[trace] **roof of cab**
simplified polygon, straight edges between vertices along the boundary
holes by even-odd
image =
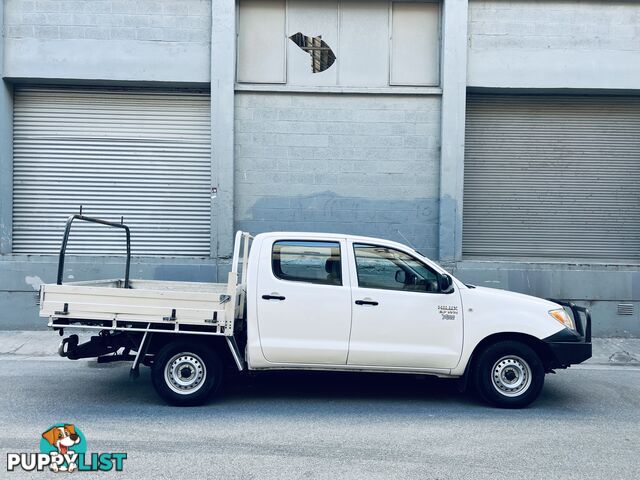
[[[263,237],[282,237],[282,239],[296,240],[309,239],[325,239],[332,240],[347,239],[356,242],[371,244],[383,244],[387,246],[409,249],[415,252],[415,249],[407,245],[393,241],[379,238],[337,233],[309,232],[279,231],[277,232],[269,232],[261,233],[255,236],[256,239]]]

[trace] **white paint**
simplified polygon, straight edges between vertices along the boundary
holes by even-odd
[[[257,285],[252,283],[253,292],[248,294],[258,297],[256,310],[262,354],[271,363],[317,364],[346,364],[351,322],[351,288],[346,280],[348,273],[346,265],[342,264],[343,286],[315,284],[282,280],[273,275],[271,264],[271,251],[275,238],[271,237],[260,245],[261,256],[253,258],[259,262],[260,277]],[[285,297],[284,301],[262,299],[262,295],[280,295]],[[345,238],[339,240],[341,252],[347,248]],[[283,239],[295,240],[297,236],[290,236]],[[318,240],[323,239],[320,233]]]
[[[25,279],[25,283],[33,288],[33,290],[37,291],[39,290],[41,285],[44,283],[42,279],[38,276],[26,276]]]
[[[260,234],[255,237],[249,257],[247,288],[247,351],[250,369],[269,369],[290,368],[340,370],[395,371],[433,373],[442,376],[461,376],[475,347],[486,337],[499,332],[517,332],[543,339],[563,329],[547,312],[560,306],[546,300],[487,287],[468,288],[461,282],[454,278],[455,291],[451,295],[435,294],[431,299],[407,301],[407,291],[375,291],[381,311],[370,316],[368,325],[364,317],[355,313],[355,300],[365,295],[372,297],[373,289],[362,290],[358,285],[351,245],[355,243],[367,243],[396,249],[416,258],[438,273],[447,273],[435,263],[403,245],[385,240],[347,235],[307,233],[278,233]],[[271,268],[271,244],[281,239],[316,240],[347,242],[346,262],[343,256],[343,279],[350,278],[352,310],[345,314],[325,294],[307,295],[316,287],[306,283],[291,282],[285,293],[282,282],[275,288]],[[262,295],[274,293],[285,296],[292,303],[279,311],[274,308],[264,309]],[[346,339],[342,326],[350,324],[349,361],[345,366],[335,346]],[[438,308],[442,306],[458,306],[459,318],[444,324]],[[357,365],[350,362],[353,347],[360,357]],[[318,329],[319,325],[334,329],[331,333]],[[300,322],[306,318],[312,319],[307,328]],[[329,365],[331,355],[341,360]],[[286,357],[287,361],[275,362],[269,360]],[[269,337],[263,340],[265,327]],[[472,309],[464,315],[463,307]]]
[[[348,365],[370,365],[396,367],[429,368],[452,368],[457,365],[461,355],[463,332],[463,319],[461,290],[457,290],[449,294],[376,289],[359,287],[357,275],[353,241],[349,241],[347,250],[353,300],[370,300],[378,302],[378,306],[357,305],[352,302],[352,317]],[[453,319],[445,319],[439,310],[443,308],[456,313],[452,315]],[[415,258],[415,254],[408,251],[406,253]]]
[[[441,267],[402,244],[380,239],[339,234],[276,232],[257,235],[250,249],[246,281],[239,285],[237,274],[242,240],[248,241],[247,235],[237,234],[232,269],[227,284],[132,280],[130,289],[118,288],[118,281],[108,280],[44,286],[40,314],[50,318],[67,303],[69,312],[63,318],[73,321],[118,319],[151,323],[150,331],[155,331],[153,324],[188,324],[210,327],[213,312],[217,312],[218,325],[225,325],[224,333],[213,327],[206,334],[232,336],[234,319],[242,315],[237,308],[247,298],[247,361],[250,369],[300,369],[415,372],[454,377],[463,375],[471,354],[481,341],[491,335],[504,332],[525,334],[541,340],[565,328],[548,314],[560,306],[550,301],[516,293],[483,287],[468,288],[454,277],[452,293],[409,292],[405,290],[362,289],[359,285],[352,244],[361,243],[399,250],[439,274],[447,273]],[[335,286],[281,280],[274,276],[271,263],[273,243],[279,240],[302,240],[336,242],[340,244],[343,285]],[[355,305],[364,296],[379,303],[374,306]],[[218,297],[224,291],[231,300],[220,304]],[[264,299],[263,295],[283,296],[284,300]],[[176,314],[176,319],[168,318],[173,308]],[[116,330],[133,330],[120,325]]]

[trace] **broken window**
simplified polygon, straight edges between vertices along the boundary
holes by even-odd
[[[323,41],[321,36],[312,37],[303,35],[301,32],[299,32],[289,37],[296,45],[304,51],[310,54],[311,60],[312,72],[315,73],[323,72],[329,68],[334,64],[336,58],[334,53],[327,43]]]

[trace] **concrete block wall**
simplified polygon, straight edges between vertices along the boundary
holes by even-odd
[[[592,331],[594,336],[640,337],[640,273],[637,266],[548,263],[532,263],[477,261],[463,261],[452,267],[452,272],[462,281],[476,285],[513,291],[545,298],[554,298],[568,300],[591,309],[592,314]],[[620,313],[617,308],[620,303],[633,305],[633,313],[629,315]]]
[[[376,236],[403,241],[395,230],[399,230],[426,255],[435,256],[437,251],[440,135],[440,98],[436,96],[301,94],[281,93],[243,93],[236,94],[235,147],[235,219],[237,227],[256,233],[271,230],[324,231]]]
[[[544,88],[637,89],[640,84],[640,2],[624,0],[593,0],[587,1],[559,0],[473,0],[469,2],[468,85],[477,87]]]
[[[5,0],[5,76],[19,78],[91,79],[157,81],[208,82],[210,77],[211,6],[210,0],[43,0]]]

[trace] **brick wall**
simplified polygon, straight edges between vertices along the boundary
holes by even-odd
[[[403,242],[395,230],[400,229],[405,236],[427,255],[434,256],[437,248],[440,98],[432,96],[346,95],[239,93],[236,97],[236,117],[235,216],[238,227],[255,233],[272,230],[323,231],[379,236]]]
[[[94,39],[101,40],[118,39],[148,41],[186,42],[210,42],[211,14],[211,3],[207,0],[56,0],[5,0],[6,38],[68,39]]]

